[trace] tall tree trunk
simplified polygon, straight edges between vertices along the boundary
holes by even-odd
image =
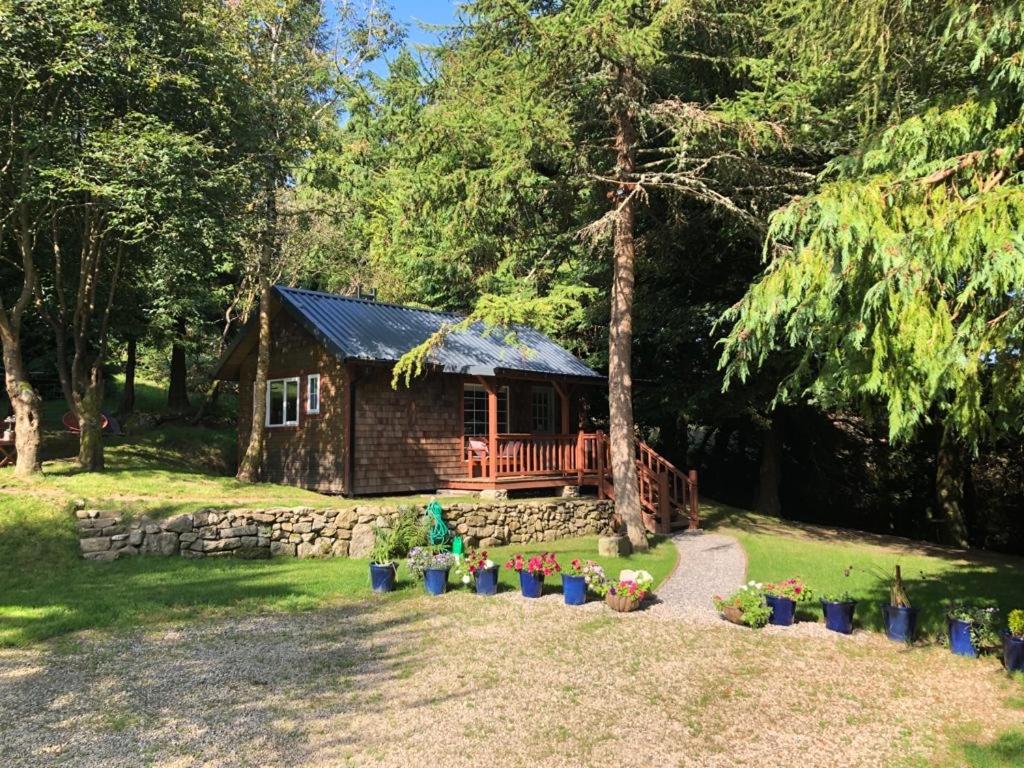
[[[781,516],[781,504],[779,491],[781,482],[781,469],[783,438],[782,416],[778,410],[774,410],[771,415],[769,428],[765,430],[762,442],[758,492],[755,509],[760,514],[776,517]]]
[[[15,475],[21,477],[28,477],[41,471],[41,464],[39,459],[41,398],[28,381],[24,367],[19,336],[6,333],[0,333],[2,339],[6,389],[15,417],[15,445],[17,453]]]
[[[84,471],[98,471],[104,469],[104,454],[102,436],[101,407],[103,396],[102,373],[95,366],[90,373],[90,377],[81,396],[76,399],[76,407],[80,430],[78,464]]]
[[[625,523],[629,539],[634,549],[645,550],[648,546],[640,502],[636,465],[631,370],[632,318],[635,282],[635,252],[634,231],[636,214],[632,183],[635,166],[636,133],[631,106],[636,88],[631,64],[626,63],[619,70],[619,102],[612,113],[615,135],[617,177],[621,183],[614,201],[619,208],[614,230],[613,255],[613,275],[609,332],[609,400],[611,468],[614,487],[616,512]]]
[[[186,329],[184,320],[180,319],[176,325],[176,334],[172,344],[168,393],[168,409],[173,413],[182,413],[190,409],[190,403],[188,394],[186,353],[182,341]]]
[[[130,337],[127,343],[127,354],[124,372],[124,385],[118,411],[120,416],[128,416],[134,412],[135,402],[135,381],[137,361],[137,341],[135,337]]]
[[[254,405],[247,448],[240,462],[236,477],[239,481],[252,483],[259,481],[262,465],[262,456],[265,431],[265,417],[264,404],[266,400],[267,384],[270,356],[270,280],[266,277],[261,275],[260,282],[259,321],[259,334],[256,372],[253,395]]]
[[[936,458],[936,509],[941,543],[962,547],[966,547],[968,542],[965,514],[964,474],[963,469],[965,448],[956,436],[943,426]]]

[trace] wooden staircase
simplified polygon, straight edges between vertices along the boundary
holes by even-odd
[[[638,441],[636,465],[640,499],[645,525],[650,532],[666,534],[680,529],[699,530],[699,506],[697,473],[694,469],[684,473],[642,441]],[[610,470],[610,448],[607,436],[598,432],[598,494],[600,498],[615,499],[615,491]]]

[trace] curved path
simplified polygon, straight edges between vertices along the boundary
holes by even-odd
[[[736,590],[746,579],[746,556],[739,543],[731,537],[714,533],[692,534],[679,533],[671,537],[679,552],[679,562],[675,572],[657,590],[661,610],[677,615],[719,621],[712,602],[714,595],[727,595]]]

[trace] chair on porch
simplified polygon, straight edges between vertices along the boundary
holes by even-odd
[[[469,470],[469,477],[477,477],[476,468],[480,466],[480,476],[485,475],[489,462],[490,453],[487,440],[470,436],[467,440],[467,462]],[[498,454],[499,459],[507,459],[507,462],[503,462],[506,468],[517,465],[517,459],[524,446],[524,442],[520,440],[511,440],[502,446]]]

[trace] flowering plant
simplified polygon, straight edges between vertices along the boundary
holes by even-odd
[[[965,622],[970,625],[971,640],[976,649],[980,650],[997,645],[998,641],[997,623],[999,610],[995,607],[968,602],[963,602],[952,605],[947,614],[949,619]]]
[[[519,572],[525,571],[536,576],[549,576],[562,570],[554,553],[545,552],[538,555],[534,555],[528,558],[521,554],[516,554],[505,563],[504,567]]]
[[[421,578],[426,570],[447,570],[456,565],[457,559],[451,552],[438,550],[427,547],[414,547],[409,553],[407,564],[410,571],[416,578]]]
[[[754,581],[750,581],[728,597],[714,596],[713,600],[716,610],[728,619],[739,622],[753,628],[759,628],[765,626],[768,622],[772,611],[766,604],[764,598],[763,584]]]
[[[588,560],[584,561],[577,558],[572,560],[568,568],[563,571],[564,575],[578,576],[582,576],[590,589],[596,592],[606,581],[606,575],[602,566],[592,560]]]
[[[811,590],[807,588],[803,581],[797,578],[791,578],[784,581],[775,583],[764,583],[761,588],[764,594],[772,597],[789,599],[798,602],[805,602],[812,599]]]
[[[641,601],[649,595],[653,587],[654,580],[651,574],[645,571],[629,571],[625,570],[620,573],[619,580],[615,582],[605,581],[593,587],[594,591],[603,596],[623,597],[635,602]]]
[[[487,551],[470,550],[464,556],[455,570],[455,577],[464,584],[467,585],[474,583],[478,574],[482,571],[498,567],[496,563],[488,557]]]

